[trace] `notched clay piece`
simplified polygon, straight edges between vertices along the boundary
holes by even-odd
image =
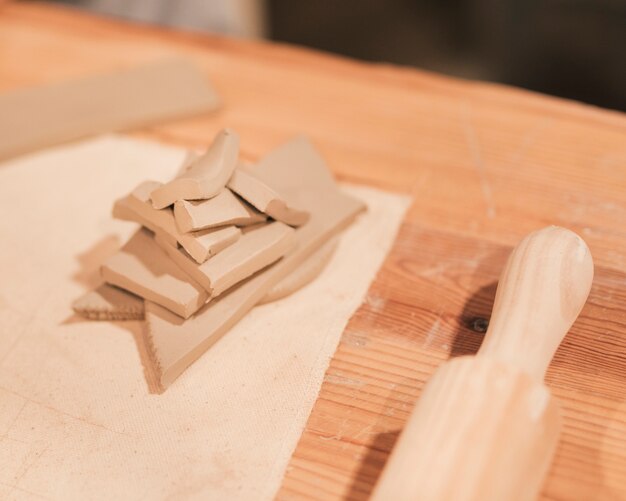
[[[180,232],[189,232],[229,225],[245,226],[265,221],[267,217],[240,199],[226,187],[217,195],[211,199],[200,201],[194,201],[178,200],[174,206],[174,214]]]
[[[241,231],[233,226],[187,233],[180,232],[177,226],[172,209],[168,208],[158,210],[153,208],[150,202],[150,194],[154,187],[162,185],[154,181],[145,181],[125,197],[116,201],[113,210],[113,216],[119,219],[134,221],[144,226],[160,236],[173,246],[181,245],[196,262],[201,263],[205,261],[210,257],[215,255],[235,242],[241,236]]]
[[[219,296],[226,290],[265,267],[275,262],[287,253],[294,245],[294,229],[280,222],[273,222],[261,226],[253,231],[246,232],[238,241],[220,253],[201,264],[195,263],[183,250],[173,247],[158,238],[157,242],[176,264],[209,292],[212,298]]]
[[[323,160],[307,140],[301,137],[284,145],[266,156],[254,169],[263,176],[276,181],[276,190],[287,195],[294,205],[310,213],[310,221],[295,230],[296,246],[279,261],[245,280],[221,296],[212,300],[186,322],[151,301],[146,301],[146,319],[147,339],[153,361],[160,375],[160,383],[166,388],[192,363],[225,334],[277,284],[295,270],[318,249],[350,224],[365,207],[363,203],[341,192],[336,185]]]
[[[276,285],[270,289],[258,304],[260,305],[276,301],[286,297],[297,291],[311,282],[324,270],[330,261],[338,245],[338,237],[334,238],[325,244],[293,271]]]
[[[306,223],[309,218],[309,212],[298,209],[296,204],[283,194],[277,193],[272,187],[276,179],[269,179],[269,184],[258,177],[256,170],[246,166],[240,165],[233,174],[228,184],[230,189],[260,211],[279,221],[292,226],[300,226]],[[296,165],[293,170],[298,170]]]
[[[102,284],[94,290],[88,292],[76,300],[72,305],[74,312],[88,319],[95,320],[121,321],[126,320],[142,320],[144,317],[144,300],[140,297],[127,291],[108,284]]]
[[[152,234],[147,230],[142,228],[136,232],[122,248],[102,265],[101,274],[104,280],[108,283],[131,292],[147,300],[153,301],[181,317],[187,318],[205,304],[209,298],[207,292],[172,261],[159,247],[154,241]]]
[[[155,188],[151,195],[152,204],[155,209],[162,209],[180,200],[193,200],[208,199],[217,195],[224,187],[230,178],[236,166],[239,152],[239,135],[231,129],[223,129],[218,134],[205,154],[201,156],[186,169],[181,172],[176,178],[162,186]]]

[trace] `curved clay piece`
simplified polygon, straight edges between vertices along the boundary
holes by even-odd
[[[184,157],[183,161],[176,174],[176,177],[180,177],[183,174],[200,158],[201,154],[193,150],[187,150]]]
[[[182,171],[175,179],[156,189],[151,194],[152,205],[156,209],[161,209],[173,204],[178,200],[196,200],[212,198],[222,190],[230,178],[236,166],[239,152],[239,135],[230,129],[223,129],[218,134],[205,154],[200,157],[187,168],[182,167]]]
[[[233,174],[228,184],[229,188],[257,209],[275,219],[291,226],[300,226],[307,222],[310,216],[309,212],[295,208],[293,203],[282,196],[260,179],[246,167],[239,166]]]
[[[265,221],[267,217],[233,194],[229,189],[225,188],[216,196],[208,200],[196,201],[179,200],[174,203],[174,214],[178,228],[182,232],[190,232],[229,225],[246,226]]]
[[[270,290],[257,305],[260,305],[275,301],[283,298],[295,292],[314,280],[323,271],[330,261],[338,245],[338,237],[336,237],[325,244],[305,261],[295,270]]]

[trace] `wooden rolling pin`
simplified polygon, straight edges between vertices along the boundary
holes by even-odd
[[[563,228],[549,227],[530,234],[514,249],[501,276],[486,337],[477,355],[453,359],[439,368],[428,383],[394,448],[371,499],[382,501],[418,500],[423,501],[502,501],[533,500],[537,497],[558,441],[560,422],[558,405],[543,382],[546,370],[558,346],[583,307],[590,290],[593,276],[593,263],[588,247],[579,236]]]

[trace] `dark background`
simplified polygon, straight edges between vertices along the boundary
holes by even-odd
[[[501,82],[615,109],[626,110],[626,0],[400,0],[316,1],[268,0],[269,30],[271,39],[301,44],[370,61],[384,61],[432,70],[456,76]]]
[[[219,31],[233,35],[263,35],[269,39],[306,46],[369,61],[377,61],[413,66],[460,77],[500,82],[610,108],[626,111],[626,0],[275,0],[55,0],[71,5],[125,18],[195,30]],[[252,34],[229,26],[228,14],[253,4],[263,25]]]

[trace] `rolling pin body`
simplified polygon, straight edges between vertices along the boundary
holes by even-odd
[[[490,325],[484,343],[477,355],[457,358],[443,365],[428,382],[390,457],[373,494],[373,500],[474,501],[535,500],[557,444],[560,427],[558,405],[543,382],[545,371],[556,349],[580,311],[588,295],[593,275],[593,264],[586,244],[575,234],[562,228],[550,227],[531,234],[520,243],[510,257],[499,284]]]

